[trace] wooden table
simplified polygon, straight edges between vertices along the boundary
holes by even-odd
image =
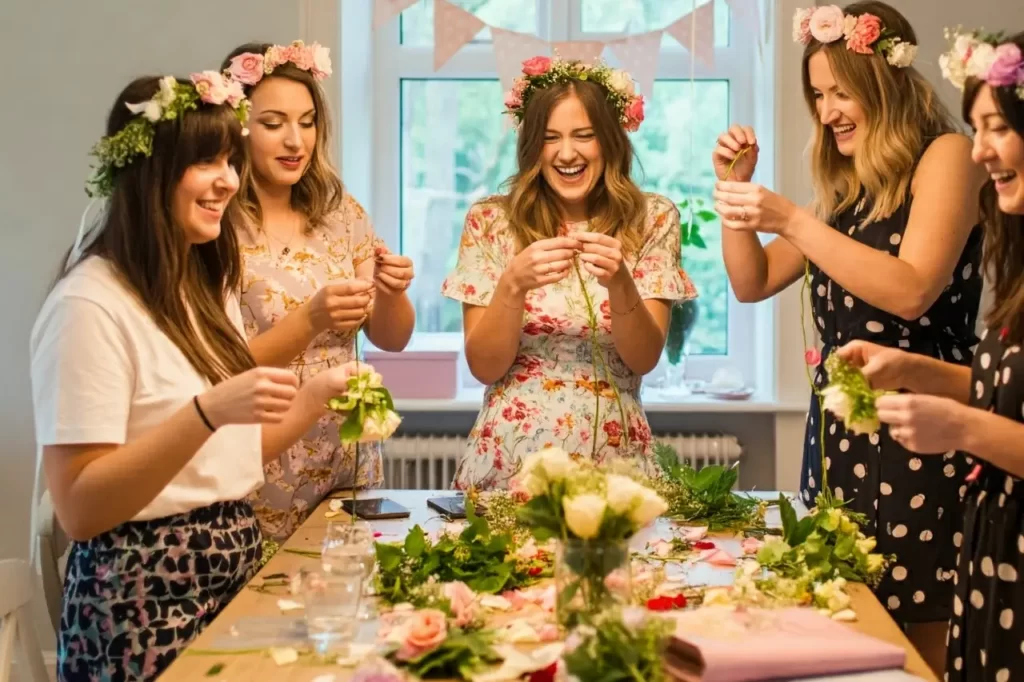
[[[272,679],[283,682],[308,682],[322,675],[334,673],[336,682],[350,678],[353,669],[336,666],[315,667],[301,662],[279,667],[266,653],[219,655],[195,655],[188,652],[221,648],[230,635],[232,627],[244,620],[256,617],[282,617],[277,602],[283,595],[279,589],[272,594],[245,588],[170,668],[160,677],[160,681],[229,682],[253,682]],[[848,625],[854,629],[903,647],[907,652],[907,671],[932,682],[937,679],[880,603],[865,585],[851,585],[850,591],[858,620]],[[279,573],[293,574],[301,568],[315,566],[317,559],[284,552],[285,548],[318,550],[328,522],[325,516],[329,501],[325,501],[282,547],[254,579],[257,584],[267,575]],[[410,509],[413,515],[408,519],[373,522],[374,528],[384,534],[382,540],[403,538],[408,528],[417,523],[427,531],[442,528],[445,522],[426,506],[426,498],[446,493],[419,491],[375,491],[372,495],[389,497]],[[207,672],[216,664],[224,665],[218,675],[208,677]],[[334,519],[345,519],[344,513]],[[338,494],[347,497],[348,492]]]

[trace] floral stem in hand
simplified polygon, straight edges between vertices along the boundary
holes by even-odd
[[[749,145],[741,148],[741,149],[730,163],[727,169],[725,177],[725,181],[729,180],[736,164],[750,149]]]

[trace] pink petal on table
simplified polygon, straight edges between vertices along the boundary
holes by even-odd
[[[763,545],[763,541],[754,537],[746,537],[741,544],[742,550],[744,554],[756,554]]]
[[[703,561],[712,565],[719,566],[736,566],[736,559],[727,552],[721,549],[715,548],[716,549],[705,550],[698,556],[697,561]]]
[[[678,535],[683,539],[689,542],[695,542],[701,540],[706,537],[708,528],[706,527],[684,527],[678,527]]]

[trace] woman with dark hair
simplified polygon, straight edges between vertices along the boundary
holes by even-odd
[[[81,231],[65,270],[43,305],[31,335],[31,374],[39,458],[59,521],[73,541],[68,561],[58,645],[59,680],[153,680],[186,647],[256,572],[261,556],[261,530],[245,497],[262,484],[264,462],[277,456],[324,413],[327,399],[345,391],[350,365],[324,373],[298,391],[295,376],[286,370],[258,367],[246,344],[237,297],[241,274],[238,247],[230,215],[248,105],[240,87],[215,72],[202,72],[185,81],[153,77],[135,79],[118,97],[108,119],[107,134],[93,150],[100,162],[88,191],[108,200],[107,211],[87,241]]]
[[[974,129],[973,158],[989,175],[980,197],[985,238],[983,265],[993,288],[993,304],[985,319],[985,329],[971,368],[860,341],[840,349],[840,354],[860,367],[874,388],[908,391],[877,399],[878,419],[888,424],[891,436],[909,450],[924,455],[960,451],[977,460],[966,484],[966,511],[963,529],[953,540],[959,548],[946,668],[949,680],[1011,680],[1024,670],[1024,496],[1024,354],[1020,351],[1024,342],[1024,32],[1007,39],[997,36],[969,33],[954,35],[954,46],[941,60],[945,76],[963,90],[963,117]]]
[[[837,347],[858,338],[968,366],[976,343],[975,322],[982,289],[980,266],[982,235],[977,226],[977,192],[984,179],[970,159],[970,139],[956,132],[956,123],[914,64],[918,40],[906,17],[885,2],[870,1],[798,10],[793,21],[794,39],[805,46],[801,66],[804,98],[814,122],[811,152],[812,205],[807,209],[751,181],[758,153],[754,131],[737,126],[721,136],[713,158],[720,179],[714,194],[723,227],[723,254],[732,287],[740,301],[763,301],[806,277],[812,322],[823,342],[821,358],[811,369],[816,390],[830,383],[823,360]],[[893,440],[885,428],[870,434],[850,431],[824,408],[815,391],[808,412],[800,488],[805,503],[815,504],[819,495],[839,499],[869,520],[864,534],[877,536],[879,551],[897,557],[874,592],[934,668],[942,667],[946,619],[952,601],[955,552],[949,541],[961,523],[959,488],[967,467],[962,458],[922,460]],[[777,237],[763,245],[757,233],[771,233]]]
[[[288,45],[253,43],[240,46],[229,54],[222,67],[243,85],[252,105],[252,121],[241,169],[238,199],[244,218],[238,226],[243,258],[241,306],[253,354],[260,363],[290,368],[302,383],[324,370],[355,359],[356,338],[361,328],[377,348],[400,352],[412,336],[415,314],[406,292],[414,276],[411,259],[388,251],[363,208],[344,188],[331,159],[331,118],[320,82],[332,73],[328,48],[298,41]],[[337,416],[325,415],[293,447],[266,465],[267,482],[251,499],[265,535],[285,540],[333,489],[379,486],[384,482],[380,442],[361,443],[358,472],[354,447],[340,444]]]
[[[628,74],[605,67],[535,57],[523,63],[523,74],[506,97],[507,113],[518,121],[517,173],[508,180],[508,193],[474,203],[466,218],[456,267],[443,284],[442,294],[463,303],[466,359],[474,376],[488,387],[484,407],[471,432],[469,445],[455,475],[458,488],[505,488],[518,473],[524,456],[553,444],[572,455],[600,462],[611,457],[635,457],[645,467],[652,463],[651,433],[639,397],[642,376],[655,367],[663,351],[671,304],[697,296],[689,279],[680,268],[679,212],[668,198],[641,192],[630,175],[634,149],[626,132],[636,130],[643,119],[643,103]]]

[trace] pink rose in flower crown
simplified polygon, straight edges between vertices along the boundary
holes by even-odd
[[[272,70],[288,61],[287,48],[275,45],[268,48],[264,58],[264,70],[265,74],[270,74]]]
[[[404,639],[396,655],[399,660],[408,661],[415,659],[439,646],[447,637],[446,615],[442,611],[435,609],[423,609],[413,613],[407,622],[405,628]]]
[[[872,45],[877,41],[881,34],[881,22],[879,18],[871,14],[863,14],[857,17],[855,26],[847,38],[847,47],[852,51],[861,54],[872,54],[873,50]]]
[[[522,70],[524,74],[531,76],[538,76],[544,74],[550,69],[552,61],[550,58],[543,56],[536,56],[526,60],[522,64]]]
[[[456,627],[464,628],[473,622],[478,615],[476,594],[464,583],[460,581],[444,584],[443,593],[444,597],[448,599]]]
[[[313,63],[312,70],[313,76],[319,80],[324,79],[332,74],[332,65],[329,54],[329,48],[323,46],[315,42],[309,48],[311,53]]]
[[[831,43],[843,37],[844,23],[844,14],[841,8],[835,5],[829,5],[816,8],[810,19],[809,29],[813,38],[823,43]]]
[[[995,48],[995,59],[991,65],[985,77],[986,82],[991,86],[1002,87],[1024,84],[1024,58],[1018,46],[1013,43],[1005,43]]]
[[[190,77],[202,102],[217,105],[223,104],[227,99],[229,93],[227,84],[221,74],[215,71],[204,71],[199,73],[193,73]]]
[[[626,107],[624,113],[627,120],[624,126],[627,131],[633,132],[637,130],[644,119],[644,99],[642,95],[633,99]]]
[[[793,40],[805,45],[809,44],[812,38],[810,31],[810,21],[815,8],[808,8],[806,9],[798,9],[794,16],[793,23]]]
[[[227,82],[227,101],[233,108],[237,108],[240,103],[245,97],[244,89],[241,82],[230,78]]]
[[[308,71],[312,69],[314,63],[311,51],[304,45],[300,43],[294,44],[285,49],[288,58],[297,68]]]
[[[508,91],[505,95],[504,103],[507,109],[515,109],[522,106],[522,100],[520,94],[514,89]]]
[[[243,53],[233,58],[228,69],[229,73],[234,80],[247,85],[254,85],[261,80],[264,74],[264,59],[263,55],[251,53]]]

